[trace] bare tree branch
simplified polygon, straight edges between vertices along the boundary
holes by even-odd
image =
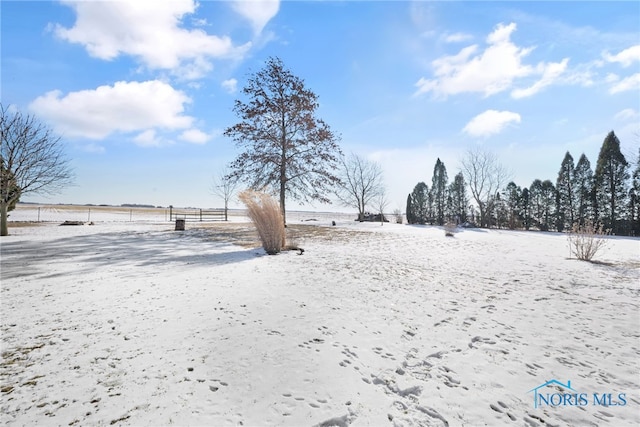
[[[237,178],[233,176],[229,167],[230,166],[226,166],[219,170],[217,174],[213,176],[210,191],[212,194],[222,198],[224,203],[225,221],[228,221],[228,207],[229,203],[235,194],[239,186],[239,182]]]
[[[344,206],[356,208],[359,214],[358,219],[363,220],[367,206],[372,203],[384,194],[383,174],[381,166],[375,162],[369,161],[353,153],[346,157],[341,158],[340,178],[342,183],[337,191],[336,195],[340,201]]]
[[[341,152],[337,144],[338,138],[324,121],[315,117],[315,112],[319,106],[316,94],[306,88],[302,80],[291,73],[278,58],[270,58],[264,69],[252,75],[242,92],[248,97],[248,101],[235,100],[234,111],[241,121],[225,130],[225,136],[230,137],[242,151],[230,166],[232,176],[246,183],[253,189],[268,190],[280,196],[280,205],[286,221],[285,202],[287,195],[304,202],[311,201],[330,202],[327,194],[330,188],[339,183],[339,178],[334,174]]]
[[[18,111],[14,112],[0,104],[0,137],[1,141],[0,158],[0,235],[4,236],[8,234],[7,221],[7,215],[9,206],[16,203],[21,195],[32,193],[57,193],[65,186],[71,183],[73,176],[69,164],[69,160],[65,157],[63,145],[59,137],[54,135],[50,129],[38,121],[34,116],[24,115]]]
[[[504,185],[508,181],[510,174],[499,162],[496,156],[492,153],[478,149],[474,149],[467,152],[461,162],[462,166],[462,171],[469,186],[471,192],[480,212],[480,225],[484,227],[490,226],[490,214],[493,210],[493,206],[496,194]]]

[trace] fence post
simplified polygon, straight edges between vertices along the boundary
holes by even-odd
[[[40,222],[40,213],[41,207],[38,207],[38,222]]]
[[[132,209],[130,209],[130,223],[132,220]]]
[[[200,222],[202,222],[202,209],[200,209]]]
[[[171,204],[169,207],[169,221],[172,221],[172,211],[173,207]]]
[[[88,208],[88,222],[90,222],[91,208]]]

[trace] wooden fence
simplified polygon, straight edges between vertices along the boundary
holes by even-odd
[[[186,221],[226,221],[227,217],[224,209],[175,209],[170,206],[169,213],[169,221],[173,221],[175,219],[183,219]]]

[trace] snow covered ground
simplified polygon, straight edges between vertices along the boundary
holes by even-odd
[[[252,225],[239,216],[229,223],[187,223],[186,232],[175,232],[173,224],[161,217],[95,218],[95,225],[58,227],[63,220],[82,220],[65,212],[47,218],[53,222],[10,228],[11,236],[0,239],[1,295],[0,423],[14,425],[390,426],[623,426],[640,425],[640,239],[611,238],[595,265],[570,259],[566,236],[550,233],[465,229],[449,239],[439,227],[359,223],[338,215],[291,215],[289,233],[306,252],[267,256],[258,246]],[[13,211],[11,220],[35,221],[33,208]],[[538,394],[551,400],[549,404],[535,398]]]

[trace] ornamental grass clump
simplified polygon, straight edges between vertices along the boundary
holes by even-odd
[[[267,194],[250,190],[247,190],[239,194],[240,201],[246,205],[249,217],[256,227],[263,247],[267,254],[274,255],[281,252],[285,244],[285,233],[284,220],[278,203],[272,197]]]

